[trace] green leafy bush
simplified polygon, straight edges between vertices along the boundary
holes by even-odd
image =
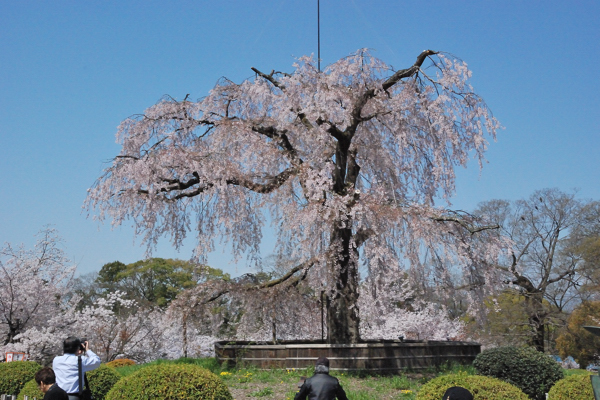
[[[41,368],[38,363],[31,361],[16,361],[10,362],[0,363],[0,394],[18,395],[25,384],[32,379],[37,371]]]
[[[537,400],[545,400],[545,395],[555,383],[564,377],[563,371],[559,364],[547,355],[532,348],[522,348],[507,346],[485,350],[477,356],[473,364],[479,374],[494,377],[507,382],[519,388],[531,398]]]
[[[186,364],[164,364],[145,367],[122,379],[114,385],[104,399],[109,400],[173,400],[196,399],[227,400],[233,399],[229,391],[220,378],[209,371],[196,365]]]
[[[460,386],[465,388],[473,394],[475,400],[528,400],[528,396],[516,387],[506,382],[493,378],[484,376],[461,374],[455,374],[442,376],[433,379],[421,387],[417,395],[417,400],[440,400],[447,389],[454,386]]]
[[[35,398],[40,400],[44,397],[44,393],[42,393],[37,382],[33,379],[32,379],[26,383],[21,390],[18,395],[17,400],[24,400],[24,396],[28,396],[29,400]]]
[[[571,400],[575,399],[580,400],[594,400],[594,395],[589,374],[586,375],[582,374],[577,375],[573,375],[558,381],[550,390],[548,398],[554,400]]]
[[[87,372],[88,381],[94,400],[103,400],[112,387],[121,379],[121,375],[112,368],[102,364],[100,367],[94,370]]]
[[[127,366],[135,365],[136,363],[135,361],[128,359],[116,359],[105,364],[106,366],[116,368]]]

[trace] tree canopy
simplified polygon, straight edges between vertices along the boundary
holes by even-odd
[[[473,154],[481,165],[487,145],[486,134],[493,139],[499,126],[486,105],[467,82],[471,74],[464,61],[430,50],[423,51],[412,66],[397,71],[363,49],[319,71],[312,57],[300,57],[291,74],[273,71],[267,74],[253,67],[255,78],[238,84],[222,78],[206,97],[196,101],[165,98],[139,115],[123,120],[116,135],[123,148],[89,191],[85,206],[101,219],[111,218],[116,226],[129,218],[151,250],[162,235],[169,235],[175,246],[180,246],[190,230],[196,230],[197,246],[194,254],[201,259],[213,249],[216,238],[231,243],[234,258],[245,254],[258,260],[263,227],[268,213],[277,237],[277,255],[300,262],[275,282],[281,286],[305,279],[327,291],[328,341],[335,342],[359,341],[358,268],[362,260],[370,274],[407,263],[413,268],[425,268],[423,256],[438,267],[433,272],[442,274],[448,263],[464,267],[467,282],[490,280],[487,264],[499,252],[496,239],[473,241],[473,236],[485,235],[487,226],[479,226],[476,217],[437,206],[436,198],[447,199],[454,194],[455,167],[465,166]]]

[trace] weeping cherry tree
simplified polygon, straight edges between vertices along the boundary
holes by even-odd
[[[463,267],[466,283],[482,288],[490,278],[488,266],[500,247],[480,237],[490,228],[467,213],[449,210],[449,198],[454,194],[455,168],[474,158],[482,165],[488,137],[494,138],[499,125],[486,105],[467,82],[471,74],[464,62],[431,50],[423,51],[412,66],[397,71],[363,49],[319,71],[312,57],[298,58],[292,73],[254,71],[255,77],[239,84],[223,79],[200,101],[164,99],[137,116],[126,119],[118,128],[117,139],[123,149],[89,191],[85,206],[101,220],[111,219],[116,226],[129,219],[150,250],[165,234],[179,247],[190,232],[196,231],[195,256],[202,260],[219,239],[232,245],[234,259],[244,254],[258,259],[265,221],[270,220],[276,236],[276,253],[287,260],[299,260],[285,275],[256,287],[261,290],[304,280],[327,293],[327,340],[331,343],[353,343],[360,340],[358,303],[359,267],[370,275],[403,265],[416,270],[430,265]],[[433,269],[443,276],[445,267]],[[446,209],[435,204],[445,200]]]

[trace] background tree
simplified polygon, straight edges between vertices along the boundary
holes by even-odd
[[[96,282],[97,288],[106,293],[118,291],[125,293],[127,298],[135,299],[139,304],[165,307],[182,291],[193,287],[197,284],[210,279],[229,279],[229,275],[218,269],[181,260],[156,258],[150,258],[126,265],[118,261],[105,264],[97,275]]]
[[[583,274],[581,258],[573,252],[573,240],[576,230],[583,221],[587,202],[576,199],[574,193],[566,193],[556,189],[542,189],[534,192],[529,198],[512,202],[501,200],[493,200],[481,203],[475,213],[486,216],[501,227],[498,234],[504,235],[512,241],[510,253],[496,268],[504,274],[505,282],[517,290],[524,300],[524,311],[527,315],[531,339],[529,343],[544,352],[544,341],[548,325],[554,323],[561,324],[560,320],[565,318],[562,312],[570,305],[575,305],[580,299],[580,287],[586,280]]]
[[[7,346],[5,350],[23,351],[30,355],[31,359],[49,361],[62,351],[62,341],[69,336],[85,337],[89,340],[94,351],[105,361],[110,361],[120,355],[140,361],[153,360],[161,357],[163,350],[162,345],[165,340],[163,334],[166,328],[161,322],[163,314],[147,308],[139,307],[134,300],[129,300],[125,298],[123,293],[116,291],[96,300],[92,306],[86,306],[80,309],[74,306],[77,302],[77,298],[73,298],[71,302],[51,315],[46,323],[33,326],[23,332],[16,337],[17,343]]]
[[[531,328],[529,322],[529,316],[524,296],[517,290],[509,288],[491,297],[484,300],[484,308],[486,315],[483,323],[469,319],[467,326],[468,336],[474,338],[479,342],[486,347],[510,346],[521,347],[531,344]],[[544,306],[550,307],[549,303],[545,301]]]
[[[38,239],[34,248],[29,250],[22,246],[16,247],[8,243],[0,251],[0,324],[5,332],[2,341],[4,345],[14,342],[16,336],[30,327],[46,323],[60,308],[61,298],[73,276],[75,267],[71,265],[60,246],[62,242],[55,229],[46,228],[38,233]]]
[[[583,210],[581,223],[576,226],[570,240],[569,249],[574,257],[578,257],[581,262],[581,266],[580,270],[585,279],[579,291],[584,299],[589,301],[600,300],[600,201],[594,201],[585,205]]]
[[[586,331],[583,326],[600,326],[600,301],[584,301],[572,311],[568,319],[568,324],[560,335],[556,340],[556,345],[561,357],[573,356],[575,359],[583,368],[592,362],[598,363],[599,359],[600,338]]]
[[[397,339],[401,337],[405,339],[430,340],[457,340],[464,339],[464,323],[457,318],[452,317],[444,305],[437,302],[427,302],[415,295],[415,288],[406,275],[400,277],[390,272],[385,276],[379,276],[375,278],[381,281],[377,284],[370,282],[374,277],[370,277],[361,283],[359,301],[361,316],[361,336],[366,339]]]
[[[232,244],[234,259],[245,253],[257,260],[266,213],[270,214],[277,239],[277,255],[300,262],[276,282],[282,286],[297,278],[307,279],[316,290],[326,289],[328,338],[329,342],[355,342],[359,340],[358,287],[360,261],[364,262],[369,273],[405,263],[419,269],[426,248],[438,258],[464,267],[465,274],[476,272],[479,280],[493,279],[483,271],[497,253],[493,237],[470,246],[474,234],[487,234],[474,217],[435,206],[435,198],[449,198],[454,193],[455,167],[465,166],[472,153],[481,164],[486,146],[486,132],[494,138],[498,123],[467,82],[471,74],[464,62],[429,50],[422,52],[412,66],[397,71],[363,50],[318,71],[312,58],[302,57],[294,65],[294,73],[265,73],[253,68],[257,78],[237,84],[223,78],[206,97],[196,102],[166,98],[140,115],[121,122],[117,136],[123,149],[89,191],[85,206],[97,210],[99,219],[111,218],[117,226],[129,217],[151,250],[161,236],[167,233],[179,247],[192,226],[197,232],[196,256],[201,258],[214,249],[214,239],[219,237]],[[274,287],[269,283],[256,288]]]

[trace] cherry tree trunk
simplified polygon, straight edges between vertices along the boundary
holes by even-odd
[[[332,236],[333,238],[332,243],[340,243],[341,249],[337,260],[332,260],[331,265],[332,270],[331,272],[334,279],[334,291],[327,299],[327,327],[328,331],[327,338],[327,343],[356,343],[360,340],[359,329],[358,300],[358,271],[357,267],[358,257],[358,252],[354,249],[350,249],[352,234],[351,229],[334,229]]]

